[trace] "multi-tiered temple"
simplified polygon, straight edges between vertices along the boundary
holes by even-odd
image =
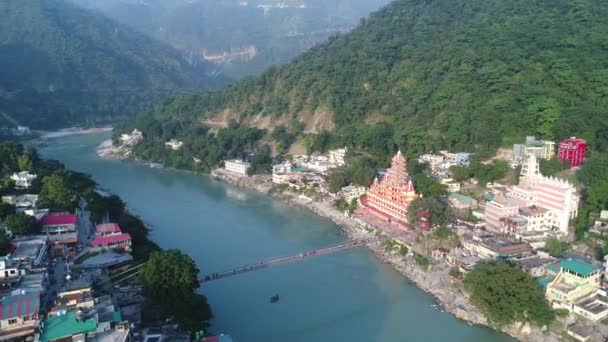
[[[381,179],[375,178],[366,195],[362,202],[366,207],[394,221],[404,223],[408,223],[408,206],[416,197],[414,186],[407,172],[407,162],[400,150],[392,159],[392,164],[385,175]]]

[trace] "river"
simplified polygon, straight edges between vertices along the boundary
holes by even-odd
[[[208,296],[214,312],[212,331],[231,334],[236,342],[361,341],[441,341],[494,342],[513,341],[506,336],[482,327],[472,327],[432,307],[434,299],[411,284],[393,268],[378,261],[366,248],[355,249],[207,283],[201,287],[201,292]],[[40,150],[41,156],[61,161],[69,168],[91,174],[101,188],[119,195],[134,213],[141,216],[152,229],[151,238],[163,248],[179,248],[194,258],[202,273],[216,272],[265,259],[297,253],[338,243],[343,240],[336,225],[303,209],[286,205],[267,196],[214,181],[202,176],[171,170],[151,168],[128,161],[103,160],[96,155],[95,147],[110,135],[106,133],[67,136],[50,140],[48,145]],[[269,297],[276,293],[280,294],[281,300],[274,304],[269,303]]]

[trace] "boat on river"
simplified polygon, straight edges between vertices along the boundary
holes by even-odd
[[[277,294],[273,295],[271,298],[270,296],[270,301],[271,303],[275,303],[279,301],[280,299],[279,295]]]

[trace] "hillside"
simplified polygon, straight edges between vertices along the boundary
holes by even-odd
[[[134,28],[150,36],[163,41],[188,54],[189,58],[206,60],[213,63],[231,78],[240,78],[245,75],[261,72],[270,65],[287,62],[295,56],[337,32],[345,31],[358,24],[360,19],[389,2],[389,0],[251,0],[246,1],[234,0],[145,0],[70,0],[87,8],[96,9],[109,17]]]
[[[90,13],[62,0],[9,0],[0,2],[0,112],[0,126],[16,123],[46,129],[85,123],[101,122],[134,114],[151,108],[151,104],[168,96],[208,88],[223,81],[213,75],[214,67],[207,64],[191,65],[175,50],[113,22],[99,15]]]
[[[385,155],[399,146],[405,147],[409,154],[443,148],[487,152],[530,134],[553,140],[573,135],[586,138],[593,146],[598,139],[597,134],[608,126],[608,26],[605,19],[608,14],[608,2],[596,0],[541,0],[537,1],[471,0],[398,0],[373,15],[350,33],[339,35],[299,56],[290,64],[271,68],[258,77],[248,78],[220,92],[207,92],[188,97],[178,97],[168,101],[137,123],[130,124],[157,128],[169,120],[180,124],[205,122],[224,126],[230,118],[269,129],[282,125],[290,126],[292,115],[308,132],[333,131],[333,144],[353,146]],[[181,134],[174,129],[170,134]]]

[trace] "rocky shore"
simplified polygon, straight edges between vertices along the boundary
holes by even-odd
[[[450,266],[445,263],[431,263],[429,270],[424,270],[417,265],[413,257],[400,255],[387,251],[380,243],[367,246],[377,258],[383,262],[391,264],[397,270],[418,287],[436,298],[439,308],[448,312],[470,324],[487,326],[492,329],[497,329],[489,325],[487,319],[470,303],[466,294],[460,285],[452,284],[449,276]],[[382,232],[364,226],[355,219],[346,216],[331,205],[331,201],[314,200],[303,195],[288,192],[278,193],[272,193],[272,182],[270,177],[266,176],[245,177],[221,170],[216,170],[209,176],[213,179],[241,187],[268,194],[286,203],[303,207],[318,215],[331,220],[340,227],[342,232],[350,239],[358,239],[372,236]],[[521,341],[527,342],[562,341],[561,335],[551,330],[544,329],[526,324],[516,324],[501,331]],[[102,158],[113,159],[127,159],[123,152],[112,147],[111,141],[104,141],[98,149],[98,153]],[[417,247],[408,245],[409,250]]]

